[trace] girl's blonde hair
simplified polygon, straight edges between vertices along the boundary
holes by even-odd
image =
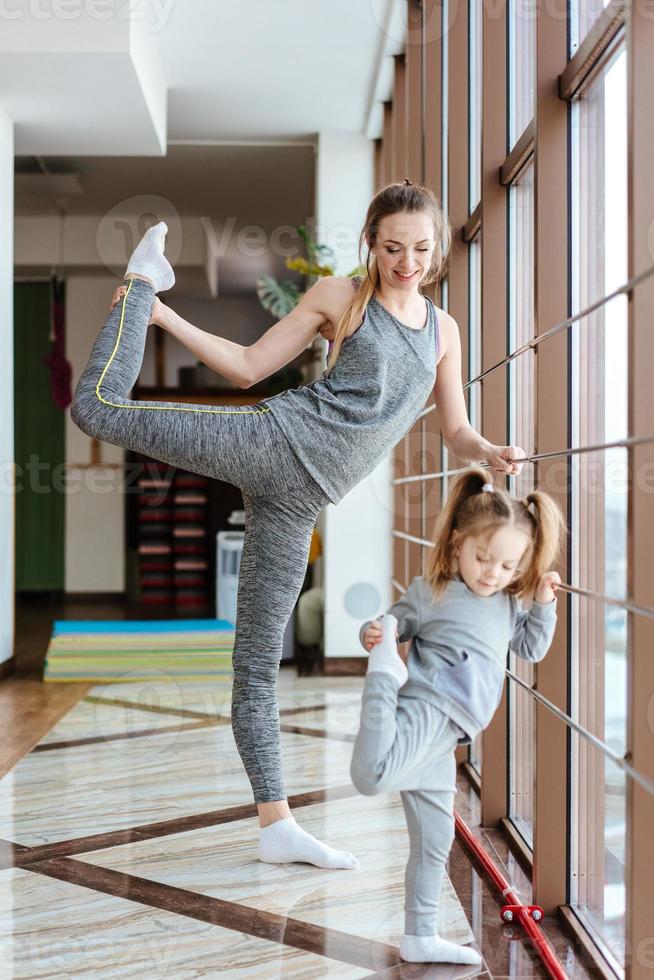
[[[328,356],[326,372],[330,372],[338,358],[344,339],[351,326],[361,322],[364,310],[379,284],[379,275],[376,258],[371,249],[376,244],[381,220],[387,216],[405,212],[425,212],[431,217],[434,229],[435,246],[430,267],[426,275],[420,280],[420,285],[424,286],[440,279],[443,275],[452,240],[452,225],[431,189],[425,186],[411,183],[406,178],[404,183],[394,182],[383,187],[373,198],[369,205],[359,241],[359,256],[362,256],[364,241],[369,246],[365,264],[367,272],[337,324],[333,344]]]
[[[534,490],[524,498],[518,499],[499,487],[490,492],[482,490],[483,484],[490,482],[489,473],[479,466],[471,466],[454,480],[445,506],[436,519],[432,539],[433,544],[425,556],[422,575],[431,587],[434,595],[437,599],[455,573],[453,530],[459,531],[458,544],[469,536],[483,536],[502,527],[513,527],[526,533],[530,541],[516,574],[505,590],[519,597],[533,598],[541,578],[558,559],[567,535],[567,528],[562,512],[553,498],[544,491]]]

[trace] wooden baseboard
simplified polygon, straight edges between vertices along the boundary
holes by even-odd
[[[577,950],[581,957],[583,965],[589,974],[603,980],[616,980],[621,974],[616,972],[609,961],[603,954],[576,915],[573,908],[568,905],[559,905],[558,910],[558,919],[562,926],[563,930],[575,943]]]
[[[533,874],[533,856],[532,852],[509,818],[503,817],[499,822],[511,850],[514,856],[518,861],[524,872],[531,878]]]
[[[14,656],[12,656],[0,664],[0,679],[13,675],[16,671],[16,660]]]
[[[327,676],[362,676],[366,673],[368,661],[367,657],[360,657],[325,657],[324,661],[323,674]]]
[[[465,774],[478,796],[481,796],[481,781],[477,772],[467,758],[459,764],[462,770]]]

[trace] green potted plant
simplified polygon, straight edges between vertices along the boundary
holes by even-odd
[[[279,283],[274,277],[263,275],[257,281],[257,295],[263,307],[279,320],[295,307],[310,284],[306,282],[303,291],[295,282],[288,280]],[[329,246],[318,244],[308,232],[305,225],[297,226],[298,232],[305,243],[307,258],[299,257],[293,258],[287,257],[285,261],[286,267],[300,273],[306,280],[334,275],[333,258],[333,250]],[[357,266],[348,276],[363,274],[362,266]]]

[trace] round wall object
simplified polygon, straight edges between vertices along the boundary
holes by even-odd
[[[380,593],[376,586],[366,582],[358,582],[349,586],[344,596],[344,604],[348,613],[355,618],[360,619],[373,618],[380,609],[382,601]]]

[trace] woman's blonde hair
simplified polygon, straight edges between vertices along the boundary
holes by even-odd
[[[526,533],[530,542],[520,564],[519,570],[505,590],[519,597],[533,598],[541,578],[558,559],[567,535],[567,527],[562,513],[556,501],[544,491],[535,490],[520,500],[498,486],[491,492],[481,490],[483,485],[490,482],[489,473],[479,466],[471,466],[455,479],[445,506],[436,519],[430,548],[423,563],[423,578],[430,585],[435,598],[440,596],[446,585],[456,575],[453,530],[458,530],[458,544],[469,536],[483,536],[502,527],[513,527]]]
[[[327,359],[327,372],[331,371],[338,357],[345,337],[352,325],[360,323],[363,313],[379,282],[376,258],[372,252],[372,247],[376,244],[380,222],[384,217],[404,212],[424,212],[431,217],[434,229],[435,248],[429,270],[419,283],[423,286],[439,280],[443,275],[452,240],[452,225],[431,189],[422,185],[413,184],[407,179],[402,183],[396,182],[386,185],[374,196],[369,205],[359,242],[359,255],[361,257],[364,243],[369,247],[365,262],[367,273],[339,321],[335,332],[333,344]]]

